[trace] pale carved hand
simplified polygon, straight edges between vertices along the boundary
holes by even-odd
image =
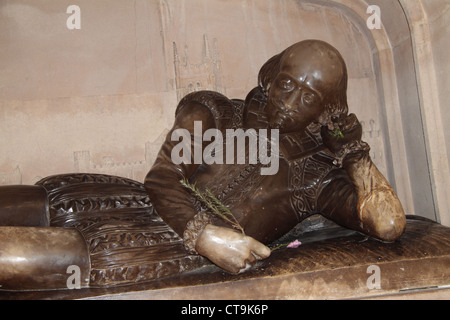
[[[207,225],[197,240],[195,248],[198,253],[206,257],[214,263],[225,270],[232,273],[239,273],[255,263],[258,260],[264,259],[270,256],[271,251],[268,247],[251,237],[247,236],[232,229],[224,227],[220,227],[212,225]]]

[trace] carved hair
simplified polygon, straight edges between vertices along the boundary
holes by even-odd
[[[341,60],[344,74],[337,86],[332,92],[327,93],[324,100],[325,106],[325,110],[321,117],[320,121],[324,125],[328,124],[332,118],[339,118],[348,114],[347,94],[347,87],[348,77],[345,63],[339,52],[328,44],[326,44],[339,58]],[[267,96],[273,81],[275,80],[281,69],[281,64],[284,54],[292,47],[290,47],[269,59],[261,68],[258,75],[258,83],[265,95]]]

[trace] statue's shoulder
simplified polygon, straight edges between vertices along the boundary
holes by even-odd
[[[187,111],[191,108],[199,104],[208,108],[212,114],[215,120],[217,128],[221,130],[232,128],[238,128],[242,127],[242,114],[244,105],[244,101],[239,99],[230,99],[221,93],[213,91],[196,91],[198,92],[193,92],[185,96],[179,103],[176,110],[176,116],[183,110],[183,112]]]

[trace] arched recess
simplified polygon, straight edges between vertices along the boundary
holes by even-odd
[[[449,121],[448,102],[448,68],[447,64],[448,54],[448,49],[436,44],[449,36],[444,33],[438,33],[445,30],[443,26],[447,26],[450,7],[449,3],[445,1],[399,0],[404,10],[410,26],[416,74],[416,79],[420,102],[420,109],[423,121],[424,134],[429,162],[429,169],[432,185],[433,196],[437,217],[443,225],[450,225],[450,171],[449,154],[450,134],[448,129],[446,130],[444,124]],[[445,57],[444,64],[439,64],[439,55]],[[433,28],[439,32],[433,34]],[[441,27],[435,28],[439,23]],[[440,75],[438,78],[438,70]]]
[[[202,21],[203,30],[208,30],[212,41],[212,37],[217,37],[223,65],[224,89],[228,95],[240,97],[242,88],[248,85],[231,85],[237,82],[226,73],[230,66],[240,63],[244,74],[255,74],[266,58],[295,41],[317,36],[336,45],[339,50],[344,50],[344,57],[349,67],[355,71],[358,67],[362,55],[370,55],[371,70],[358,70],[359,75],[353,79],[349,91],[355,113],[363,117],[366,123],[372,119],[365,113],[376,114],[377,128],[381,133],[378,140],[370,141],[372,148],[382,150],[382,159],[377,164],[381,164],[383,171],[397,192],[407,213],[421,215],[436,220],[436,200],[430,166],[430,157],[421,104],[420,87],[417,79],[414,48],[407,12],[400,1],[384,0],[327,0],[257,1],[252,0],[216,3],[222,9],[211,10],[202,2],[197,2],[196,12],[205,12],[202,20],[192,20],[183,2],[176,2],[169,0],[161,0],[162,12],[170,12],[161,19],[166,47],[166,53],[172,50],[171,44],[175,42],[178,49],[188,45],[190,50],[195,47],[190,35],[194,34],[198,39],[198,29],[193,28],[197,21]],[[239,25],[239,30],[246,30],[245,37],[227,37],[223,30],[234,30],[231,25],[226,25],[226,21],[232,19],[224,19],[216,12],[227,13],[233,4],[235,26]],[[381,10],[381,28],[370,30],[365,23],[370,15],[367,11],[369,5],[378,5]],[[335,29],[340,27],[355,28],[355,32],[346,30],[343,36]],[[368,50],[359,47],[347,48],[352,45],[352,35],[364,38],[353,41],[355,46],[367,46]],[[243,38],[251,41],[252,45],[244,46],[238,42]],[[363,78],[366,71],[374,78]],[[234,52],[246,52],[247,54],[235,56]],[[368,80],[363,86],[356,82]],[[289,25],[284,23],[283,18],[290,21]],[[357,90],[368,90],[361,94]],[[230,50],[230,42],[235,50]],[[378,110],[367,110],[372,107]],[[174,71],[176,81],[178,76]],[[243,72],[236,72],[241,76]]]
[[[430,142],[426,125],[431,121],[424,117],[424,113],[430,112],[422,105],[427,102],[431,107],[433,98],[432,88],[423,88],[423,83],[419,81],[421,69],[417,67],[417,49],[417,42],[424,46],[423,42],[414,35],[411,29],[411,19],[409,15],[413,12],[417,15],[418,5],[412,2],[421,2],[373,0],[369,2],[364,0],[321,0],[317,1],[301,0],[301,2],[319,3],[323,5],[332,7],[342,12],[359,26],[371,47],[373,66],[377,79],[377,88],[385,121],[384,126],[384,140],[387,156],[387,174],[388,178],[396,190],[408,214],[416,214],[436,220],[445,220],[439,214],[438,201],[450,198],[439,194],[439,185],[436,185],[436,175],[433,171],[433,146]],[[371,14],[366,11],[370,5],[376,5],[380,7],[381,15],[381,29],[369,29],[365,23]],[[427,71],[425,75],[428,80],[433,77],[428,68],[424,67]],[[438,150],[439,143],[435,142],[434,149]],[[437,166],[444,166],[439,161],[435,160]],[[423,98],[423,90],[429,95]],[[432,81],[427,84],[432,85]]]

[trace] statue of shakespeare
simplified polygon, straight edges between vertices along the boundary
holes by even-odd
[[[125,178],[93,174],[71,174],[51,176],[32,186],[2,186],[0,190],[0,281],[4,289],[59,288],[66,284],[68,266],[77,265],[82,275],[82,286],[110,286],[157,279],[191,270],[211,262],[231,273],[241,272],[259,260],[267,258],[271,252],[267,245],[283,236],[304,219],[317,213],[340,225],[385,241],[394,241],[404,233],[406,221],[401,204],[392,188],[370,159],[368,145],[361,140],[362,130],[356,115],[347,113],[347,71],[343,58],[334,47],[320,40],[307,40],[295,44],[268,60],[261,68],[258,78],[259,83],[244,100],[230,99],[217,92],[200,91],[189,94],[180,101],[176,111],[175,122],[143,184]],[[174,133],[187,133],[184,143],[202,155],[209,154],[212,158],[225,152],[227,141],[217,141],[217,133],[227,134],[230,129],[251,130],[254,135],[269,130],[275,134],[277,164],[270,174],[262,174],[262,168],[267,168],[267,162],[248,160],[256,150],[246,146],[235,153],[227,149],[228,163],[195,158],[193,154],[183,154],[184,161],[172,161],[180,146],[179,139],[174,139]],[[206,190],[231,213],[236,224],[232,225],[215,213],[179,181],[191,183],[199,190]],[[208,144],[202,139],[211,129],[215,130],[216,144]],[[237,161],[241,155],[246,161]]]

